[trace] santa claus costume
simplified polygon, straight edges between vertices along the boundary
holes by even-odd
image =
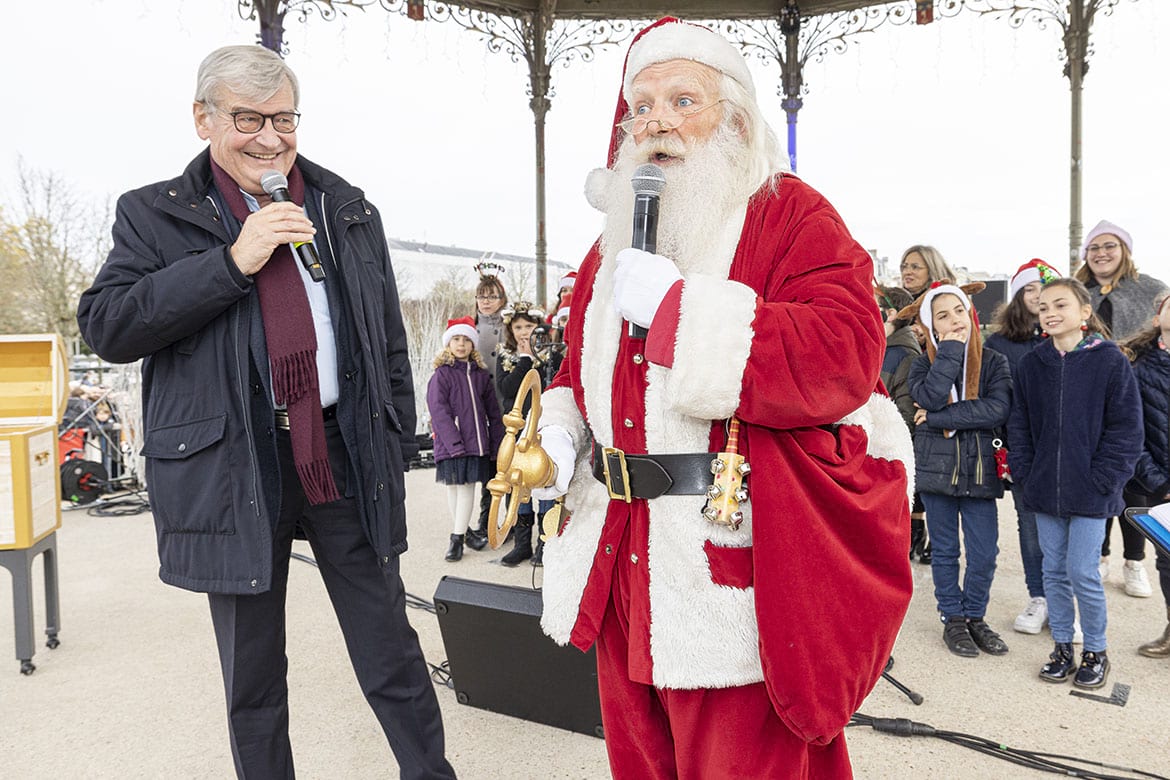
[[[591,200],[607,212],[607,229],[579,269],[565,341],[570,345],[561,371],[543,397],[542,431],[550,455],[568,450],[576,461],[565,504],[572,516],[546,545],[543,628],[555,641],[587,649],[596,643],[603,719],[611,769],[616,778],[848,777],[852,774],[841,730],[881,675],[911,596],[908,520],[912,448],[906,426],[878,382],[885,337],[872,294],[872,258],[853,240],[830,203],[793,175],[761,169],[734,202],[702,209],[720,218],[700,247],[679,247],[667,263],[681,276],[657,308],[646,339],[634,337],[615,308],[616,255],[630,243],[625,225],[610,229],[629,208],[615,193],[630,189],[620,149],[634,145],[615,130],[607,171],[591,178]],[[701,63],[723,74],[723,97],[731,80],[755,106],[754,88],[742,55],[721,36],[700,27],[665,18],[643,31],[630,47],[616,119],[628,118],[631,81],[647,66],[681,58]],[[740,422],[739,449],[751,466],[743,523],[736,529],[711,523],[702,514],[706,500],[684,464],[706,466],[727,444],[727,422],[734,416]],[[674,479],[663,494],[646,499],[631,466],[632,499],[610,497],[625,486],[594,476],[594,452],[602,446],[658,458]],[[670,225],[672,174],[668,170],[657,249]]]

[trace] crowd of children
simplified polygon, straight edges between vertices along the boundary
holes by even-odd
[[[1018,633],[1037,634],[1048,624],[1055,645],[1039,677],[1091,689],[1104,685],[1109,672],[1106,595],[1108,523],[1128,506],[1150,506],[1170,501],[1170,301],[1163,284],[1136,271],[1130,234],[1112,223],[1101,222],[1085,238],[1083,271],[1068,279],[1040,259],[1025,262],[1011,278],[1008,303],[997,312],[986,344],[972,297],[984,285],[958,285],[953,278],[935,278],[949,268],[935,248],[915,245],[903,257],[902,278],[908,289],[875,286],[875,297],[886,321],[887,351],[881,379],[913,431],[916,487],[925,510],[932,579],[946,647],[960,657],[1007,654],[1007,643],[985,621],[998,552],[997,501],[1009,487],[1016,512],[1020,551],[1028,602],[1012,626]],[[1144,539],[1128,521],[1121,520],[1125,549],[1125,593],[1138,597],[1151,595],[1141,562]],[[1170,657],[1170,556],[1157,549],[1157,565],[1169,623],[1161,636],[1137,649],[1149,657]],[[922,528],[912,514],[912,560],[921,548]],[[1072,645],[1084,642],[1078,660]]]

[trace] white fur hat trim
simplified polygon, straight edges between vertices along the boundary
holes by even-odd
[[[740,51],[723,36],[707,28],[685,22],[664,24],[647,32],[632,45],[627,58],[623,87],[623,94],[629,103],[633,80],[645,68],[654,64],[676,59],[692,60],[709,66],[735,79],[755,98],[754,84],[746,60]]]

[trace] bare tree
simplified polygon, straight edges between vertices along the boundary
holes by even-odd
[[[424,429],[422,421],[427,418],[426,399],[426,388],[432,374],[434,357],[442,347],[441,339],[448,320],[471,315],[474,310],[474,288],[464,286],[460,281],[464,275],[452,270],[448,275],[435,284],[427,296],[419,299],[402,299],[401,304],[407,336],[408,348],[414,383],[416,410],[420,431]]]
[[[0,323],[6,332],[29,331],[58,332],[71,345],[80,336],[75,314],[79,296],[90,283],[109,249],[108,229],[111,219],[109,203],[102,208],[83,203],[71,186],[57,174],[28,168],[18,160],[17,203],[0,215],[0,265],[16,283],[0,291],[0,310],[9,310]]]

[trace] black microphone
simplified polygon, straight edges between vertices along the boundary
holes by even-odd
[[[635,195],[633,214],[633,233],[631,246],[651,253],[656,252],[656,244],[659,204],[659,196],[666,183],[665,177],[661,168],[654,164],[649,163],[639,166],[634,172],[631,182]],[[629,337],[634,338],[646,338],[648,330],[634,323],[629,323]]]
[[[299,242],[293,244],[294,251],[304,268],[309,272],[311,279],[315,282],[322,282],[325,278],[325,273],[316,250],[312,242]],[[261,175],[260,182],[262,188],[275,202],[293,202],[289,191],[287,178],[277,170],[268,170]]]

